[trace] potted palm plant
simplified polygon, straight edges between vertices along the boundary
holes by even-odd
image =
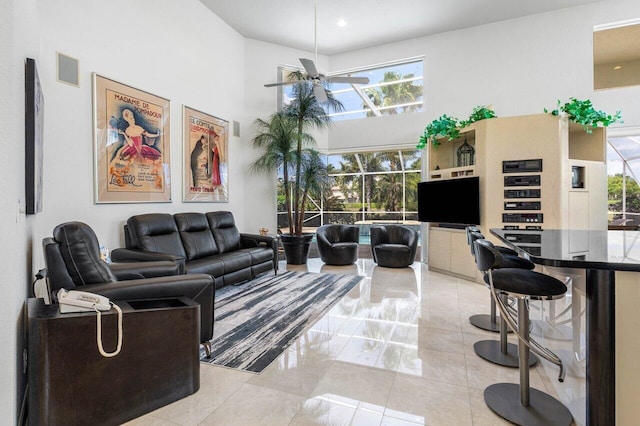
[[[281,110],[273,114],[267,120],[257,119],[253,122],[258,134],[251,140],[254,148],[262,149],[263,153],[251,166],[251,171],[271,174],[281,168],[283,173],[283,180],[289,232],[280,235],[288,264],[306,264],[310,242],[314,233],[304,233],[303,228],[306,200],[310,191],[316,191],[323,187],[328,181],[327,171],[318,151],[314,149],[316,141],[309,131],[328,127],[333,121],[326,111],[340,111],[344,109],[343,105],[333,97],[330,91],[326,91],[327,99],[321,103],[315,95],[314,86],[321,83],[307,80],[299,73],[292,73],[292,88],[293,100]]]

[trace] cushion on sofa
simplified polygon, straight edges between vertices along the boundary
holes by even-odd
[[[211,256],[205,257],[187,262],[185,266],[187,274],[207,274],[216,277],[222,277],[224,274],[224,262],[215,255]],[[215,283],[217,288],[221,287],[224,281],[218,278],[217,278]]]
[[[218,211],[206,213],[207,220],[220,253],[230,252],[230,251],[241,249],[241,239],[240,234],[235,224],[234,218],[231,212],[225,211]]]
[[[186,253],[183,246],[174,218],[171,214],[155,213],[132,216],[128,219],[127,223],[132,241],[136,248],[153,252],[166,253],[186,257]]]
[[[219,251],[211,232],[207,218],[204,213],[176,213],[174,217],[188,260],[194,260],[213,255],[218,253]]]
[[[273,257],[273,253],[271,250],[264,247],[252,247],[248,248],[240,249],[239,252],[248,253],[251,257],[251,264],[254,265],[260,264],[266,262],[272,261]]]

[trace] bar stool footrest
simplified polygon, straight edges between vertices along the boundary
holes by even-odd
[[[520,397],[520,385],[511,383],[497,383],[487,387],[484,392],[484,400],[488,407],[499,416],[509,421],[518,425],[537,426],[549,426],[553,425],[564,426],[570,426],[573,420],[572,415],[565,405],[548,394],[530,387],[530,404],[527,408],[521,404]]]

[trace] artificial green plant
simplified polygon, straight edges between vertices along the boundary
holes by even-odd
[[[450,141],[460,136],[460,129],[480,120],[497,117],[495,113],[490,107],[484,106],[476,106],[467,120],[460,120],[455,117],[451,117],[444,114],[427,125],[422,136],[421,135],[416,149],[423,149],[430,140],[436,149],[440,144],[438,138],[445,137]]]
[[[622,122],[620,110],[611,116],[603,111],[597,110],[593,107],[592,102],[588,99],[582,101],[572,97],[569,101],[563,104],[558,100],[556,109],[549,111],[545,108],[543,112],[558,116],[562,112],[567,114],[568,119],[582,125],[584,129],[587,133],[592,133],[592,128],[599,127],[607,127],[611,124],[618,122]]]

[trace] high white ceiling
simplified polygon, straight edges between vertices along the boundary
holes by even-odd
[[[317,0],[317,41],[319,54],[331,55],[401,40],[484,24],[604,0]],[[309,51],[314,51],[314,0],[199,0],[244,37]],[[349,21],[346,27],[340,28],[335,24],[340,18]]]

